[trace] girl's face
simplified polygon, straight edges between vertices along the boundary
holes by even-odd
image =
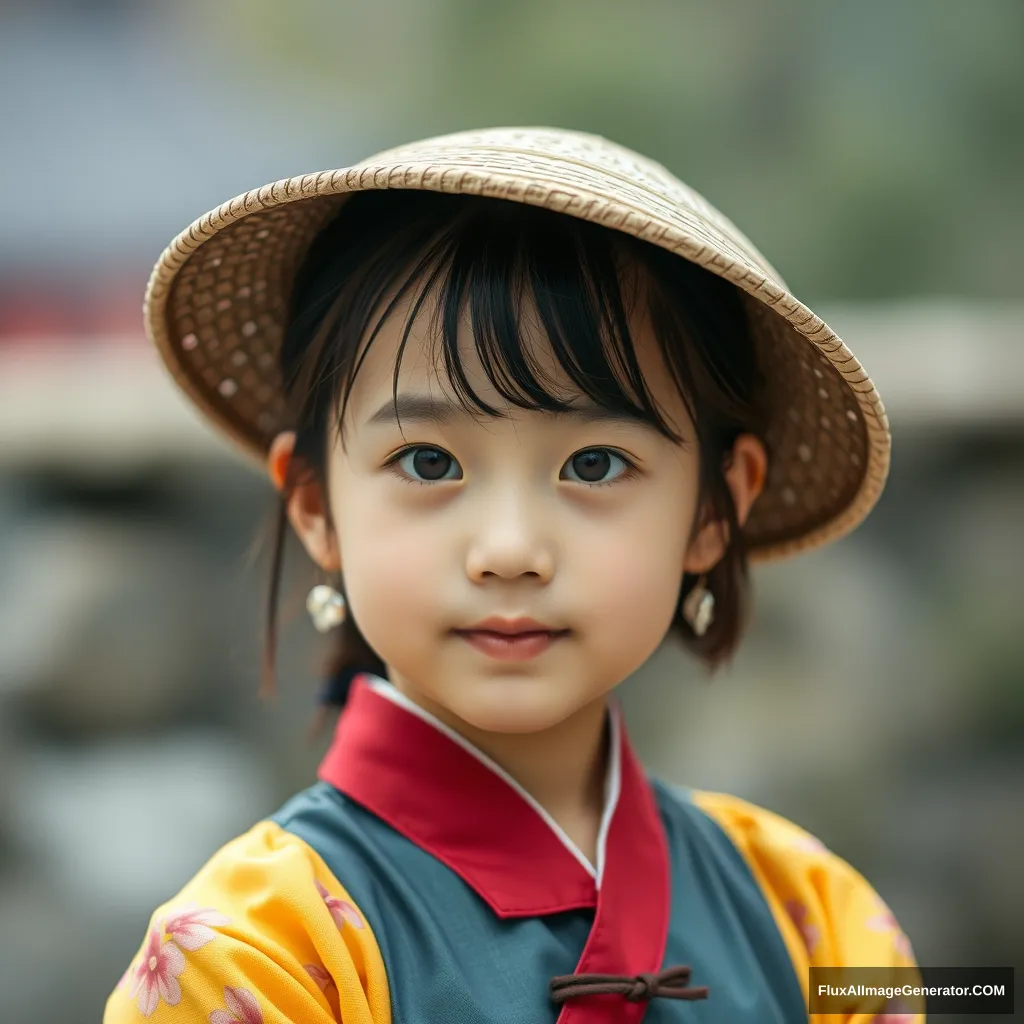
[[[537,732],[553,727],[603,696],[646,661],[663,639],[677,608],[683,571],[706,572],[722,555],[726,538],[715,522],[696,530],[699,453],[694,440],[682,447],[641,422],[616,417],[579,399],[577,414],[512,409],[495,391],[477,359],[468,321],[459,337],[465,370],[475,392],[488,404],[506,411],[501,417],[487,417],[463,409],[437,359],[429,308],[415,320],[402,358],[396,418],[392,375],[411,299],[386,320],[358,374],[346,410],[343,441],[329,449],[327,519],[320,494],[299,491],[290,504],[291,519],[310,552],[325,569],[342,572],[351,613],[401,691],[440,714],[486,732]],[[664,366],[650,325],[640,312],[630,324],[640,366],[667,421],[683,438],[694,438],[693,426]],[[737,443],[728,477],[742,523],[764,479],[764,453],[759,442],[746,436]],[[527,327],[523,345],[568,401],[574,396],[540,329]],[[545,630],[510,642],[488,630]]]

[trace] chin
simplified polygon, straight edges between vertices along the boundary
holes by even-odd
[[[477,692],[452,695],[453,700],[444,702],[449,711],[477,730],[503,734],[525,734],[542,732],[555,727],[579,709],[578,705],[568,700],[566,694],[553,692],[559,685],[553,681],[542,683],[538,680],[527,681],[520,679],[497,679],[479,683],[472,688]]]

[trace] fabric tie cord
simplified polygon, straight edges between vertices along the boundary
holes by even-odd
[[[708,986],[692,987],[688,985],[691,974],[690,966],[681,965],[668,968],[658,973],[644,973],[632,976],[604,974],[576,974],[557,976],[551,979],[550,986],[551,1000],[557,1004],[579,997],[612,994],[622,995],[631,1003],[660,997],[687,1000],[699,1000],[708,998]]]

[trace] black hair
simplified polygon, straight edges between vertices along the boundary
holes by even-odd
[[[644,301],[666,365],[692,419],[701,453],[698,525],[713,518],[727,522],[730,540],[725,554],[706,579],[716,601],[714,622],[699,638],[681,615],[681,604],[696,580],[681,573],[679,603],[672,629],[712,670],[731,656],[743,631],[749,586],[746,549],[724,473],[736,437],[749,432],[766,444],[764,382],[741,294],[734,285],[688,260],[623,233],[545,209],[497,199],[409,190],[380,190],[354,194],[313,242],[296,278],[279,362],[287,401],[287,427],[297,435],[275,524],[264,658],[264,688],[272,687],[276,652],[277,608],[289,495],[300,481],[314,480],[324,488],[332,433],[341,430],[350,389],[366,353],[385,320],[405,297],[414,298],[393,373],[396,394],[402,355],[412,324],[430,295],[435,295],[440,361],[458,399],[467,409],[485,417],[501,414],[474,391],[462,367],[457,340],[459,320],[468,309],[479,362],[498,394],[513,407],[557,412],[567,410],[569,398],[538,367],[522,345],[519,324],[524,299],[532,300],[557,362],[575,389],[599,406],[644,421],[678,443],[685,443],[657,409],[638,365],[629,326],[632,303]],[[337,631],[337,652],[327,670],[326,700],[341,704],[351,678],[359,671],[385,673],[383,663],[362,636],[350,610],[349,618]]]

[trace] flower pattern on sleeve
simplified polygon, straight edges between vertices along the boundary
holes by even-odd
[[[165,930],[182,949],[190,951],[197,950],[215,938],[216,934],[211,926],[222,926],[230,923],[227,917],[212,909],[200,909],[192,905],[188,905],[167,919],[164,925]]]
[[[227,1009],[217,1009],[209,1014],[209,1024],[264,1024],[263,1014],[255,997],[250,991],[244,988],[224,986],[224,997]]]
[[[316,879],[315,885],[339,930],[343,929],[346,923],[361,930],[365,925],[359,913],[352,904],[334,896]]]
[[[199,908],[191,903],[162,919],[158,919],[149,932],[132,978],[131,997],[136,999],[139,1011],[145,1017],[151,1016],[162,1001],[169,1006],[175,1006],[180,1002],[182,993],[179,977],[187,967],[183,950],[195,951],[216,938],[217,934],[211,926],[229,924],[229,918],[210,908]]]
[[[329,988],[336,988],[336,985],[331,975],[321,966],[314,964],[305,964],[304,969],[316,983],[322,992],[326,994]]]
[[[329,1024],[376,1021],[388,1015],[388,975],[371,926],[343,886],[302,839],[268,819],[223,846],[179,893],[157,906],[139,934],[127,969],[118,986],[116,974],[102,1014],[105,1024]]]
[[[181,998],[181,987],[177,979],[186,966],[183,953],[173,941],[164,941],[162,927],[157,926],[149,932],[134,978],[131,995],[136,998],[140,1014],[148,1017],[155,1011],[161,999],[170,1006],[177,1005]]]

